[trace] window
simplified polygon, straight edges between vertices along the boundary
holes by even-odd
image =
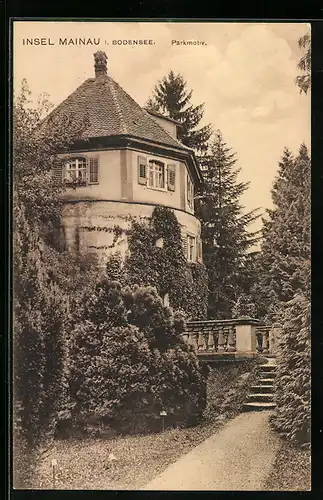
[[[145,157],[141,156],[138,156],[138,183],[146,186],[153,189],[166,189],[169,191],[175,191],[176,181],[176,164],[171,164],[165,165],[164,162],[154,159],[149,160]]]
[[[70,158],[65,162],[63,171],[63,175],[64,181],[66,185],[81,186],[85,186],[89,184],[98,184],[99,180],[98,161],[98,157],[94,156],[88,158],[84,157],[74,157]],[[54,173],[54,177],[57,181],[60,175],[58,170]]]
[[[85,158],[73,158],[68,161],[65,165],[65,179],[64,179],[67,184],[71,184],[76,183],[81,185],[86,184],[87,178],[87,166]]]
[[[189,235],[187,235],[187,257],[188,261],[192,262],[195,261],[195,255],[196,239],[193,237]]]
[[[189,176],[187,174],[187,201],[190,208],[193,209],[194,205],[194,191],[193,184]]]
[[[148,164],[148,186],[154,188],[164,188],[165,186],[164,165],[163,163],[155,160],[150,160]]]

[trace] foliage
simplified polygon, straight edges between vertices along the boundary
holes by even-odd
[[[208,376],[207,391],[207,406],[204,412],[204,417],[206,422],[212,422],[218,416],[227,417],[231,418],[240,412],[250,390],[250,387],[257,382],[259,368],[259,360],[255,358],[244,361],[234,362],[221,362],[219,361],[210,368],[210,372]]]
[[[190,319],[200,319],[205,317],[207,287],[205,267],[200,263],[188,263],[183,253],[180,225],[173,211],[167,208],[156,206],[149,222],[133,221],[132,226],[128,234],[129,253],[122,270],[122,280],[124,284],[144,286],[148,285],[155,286],[161,298],[168,294],[171,306],[175,309],[181,309],[186,312]],[[114,266],[117,258],[108,261],[108,273],[112,276],[111,266]],[[158,240],[163,241],[161,246],[155,245]]]
[[[273,209],[267,211],[268,219],[263,221],[263,239],[258,264],[259,273],[257,282],[254,288],[254,294],[258,298],[259,308],[269,321],[274,321],[278,314],[282,303],[290,301],[298,290],[309,296],[310,250],[310,160],[305,144],[301,144],[298,156],[294,159],[290,151],[286,147],[279,165],[278,175],[275,180],[272,191]]]
[[[26,218],[32,220],[38,226],[38,230],[43,229],[46,234],[56,226],[59,220],[61,204],[60,199],[62,187],[55,182],[52,175],[53,169],[59,161],[58,153],[65,150],[81,135],[86,123],[76,120],[72,114],[63,115],[58,121],[53,113],[48,119],[43,119],[52,106],[46,96],[40,96],[36,108],[31,100],[27,82],[23,80],[20,94],[14,98],[13,115],[13,179],[19,202],[24,205]]]
[[[20,421],[23,433],[29,444],[37,443],[44,437],[44,433],[52,431],[55,420],[55,414],[58,410],[64,381],[64,364],[65,354],[64,339],[69,319],[67,298],[58,286],[50,281],[47,270],[47,263],[43,256],[44,244],[26,220],[22,206],[14,209],[15,219],[14,244],[15,252],[14,281],[14,363],[15,369],[14,378],[15,400],[17,407],[17,417]]]
[[[275,385],[276,401],[276,412],[272,420],[276,429],[292,441],[304,444],[310,442],[311,396],[310,392],[311,372],[311,351],[310,328],[310,304],[308,298],[301,294],[297,294],[292,300],[286,303],[285,308],[277,358],[277,373]]]
[[[237,300],[240,293],[248,289],[247,271],[250,260],[247,252],[259,239],[257,232],[248,232],[248,226],[259,217],[257,209],[244,213],[243,207],[240,202],[240,198],[247,188],[249,184],[237,180],[240,169],[235,167],[236,160],[235,155],[223,140],[221,133],[218,130],[209,155],[204,158],[204,186],[197,200],[197,213],[202,223],[203,257],[208,274],[209,286],[208,307],[208,316],[218,318],[231,318],[232,306]],[[242,274],[245,278],[242,284]]]
[[[301,37],[298,42],[299,48],[306,52],[299,61],[297,66],[299,70],[303,71],[303,74],[297,76],[295,81],[299,88],[301,93],[304,92],[306,95],[311,88],[311,37],[310,32]]]
[[[169,117],[178,121],[181,123],[178,133],[179,140],[189,147],[195,149],[197,153],[203,153],[207,148],[207,142],[210,138],[212,134],[211,126],[207,125],[197,129],[198,126],[203,117],[204,111],[204,104],[194,106],[190,103],[193,91],[187,89],[187,84],[182,75],[170,71],[155,87],[153,97],[148,100],[146,106],[147,110],[167,113]]]
[[[60,212],[60,200],[61,188],[56,185],[52,177],[52,170],[58,160],[57,150],[62,151],[78,137],[82,129],[82,124],[75,122],[71,116],[58,122],[53,115],[44,129],[43,116],[52,108],[46,97],[40,97],[37,107],[32,103],[26,82],[23,81],[21,93],[15,97],[13,109],[13,212],[14,274],[13,278],[14,320],[14,408],[17,423],[18,442],[25,443],[30,447],[30,453],[44,440],[52,437],[58,413],[67,395],[67,375],[66,368],[67,346],[67,333],[72,324],[71,311],[74,306],[74,301],[68,299],[68,292],[77,284],[77,279],[73,279],[65,260],[57,251],[60,246],[58,235]]]
[[[247,317],[248,318],[255,318],[257,315],[257,311],[256,306],[251,295],[246,294],[242,293],[238,298],[232,309],[232,317],[235,318]]]
[[[99,418],[107,419],[119,428],[130,432],[137,419],[154,422],[158,418],[160,409],[171,411],[181,419],[200,416],[205,406],[206,376],[195,355],[182,340],[181,334],[184,328],[183,318],[179,315],[174,315],[170,309],[163,306],[161,299],[154,288],[126,287],[122,288],[119,283],[103,279],[99,283],[87,309],[85,309],[83,322],[76,325],[72,337],[70,390],[74,406],[74,417],[93,415]]]

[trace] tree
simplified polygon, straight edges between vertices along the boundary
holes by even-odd
[[[310,439],[311,405],[311,347],[310,324],[310,303],[308,297],[301,293],[296,293],[292,300],[284,304],[281,322],[282,326],[277,357],[277,371],[275,383],[275,393],[276,409],[272,422],[277,430],[288,438],[295,442],[309,445]]]
[[[263,315],[268,317],[268,320],[274,320],[281,309],[281,304],[292,300],[295,294],[300,291],[309,296],[310,249],[310,161],[306,145],[302,143],[297,157],[293,158],[291,151],[285,148],[282,158],[279,164],[278,174],[274,182],[272,193],[274,208],[267,211],[268,218],[263,220],[263,239],[259,261],[259,271],[258,280],[254,290],[255,294],[259,298]]]
[[[205,161],[204,180],[204,187],[197,201],[197,211],[202,223],[203,257],[207,269],[209,286],[208,313],[209,317],[224,318],[231,317],[231,311],[233,304],[237,301],[239,293],[244,291],[246,284],[242,284],[241,274],[246,275],[246,267],[249,262],[248,251],[259,239],[258,232],[248,232],[248,225],[259,217],[257,209],[244,213],[244,208],[240,202],[241,195],[248,189],[249,183],[239,182],[237,179],[240,169],[235,167],[236,160],[235,155],[223,140],[221,132],[218,131]]]
[[[27,443],[28,452],[16,447],[17,454],[25,453],[29,456],[45,439],[52,438],[58,414],[65,396],[66,380],[67,333],[71,323],[70,301],[66,292],[74,278],[65,278],[70,269],[62,264],[63,256],[58,252],[59,240],[60,199],[61,187],[56,184],[52,175],[52,170],[59,160],[57,154],[69,146],[79,135],[83,129],[83,124],[76,122],[70,115],[59,121],[53,116],[44,127],[43,118],[51,107],[47,98],[41,96],[36,108],[30,99],[30,92],[24,80],[21,91],[14,99],[13,114],[13,240],[14,246],[13,305],[14,326],[13,341],[15,436],[21,442]]]
[[[299,87],[301,92],[307,94],[311,87],[311,39],[310,32],[301,37],[298,42],[299,48],[306,52],[299,61],[297,66],[299,70],[303,71],[303,74],[297,76],[295,82]]]
[[[197,129],[198,126],[203,117],[204,111],[204,103],[196,106],[190,104],[193,92],[192,90],[187,90],[187,84],[182,75],[170,71],[155,87],[153,97],[148,100],[145,106],[147,110],[158,112],[167,113],[169,117],[180,122],[181,126],[178,135],[179,139],[185,145],[196,150],[199,155],[207,150],[207,143],[212,134],[211,126],[210,124]]]

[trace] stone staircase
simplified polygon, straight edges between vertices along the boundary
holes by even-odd
[[[274,391],[273,386],[276,374],[276,366],[275,357],[270,357],[272,358],[267,358],[269,363],[260,365],[260,372],[258,381],[256,385],[250,387],[250,391],[251,391],[243,407],[244,411],[257,411],[273,409],[276,405],[274,401]]]

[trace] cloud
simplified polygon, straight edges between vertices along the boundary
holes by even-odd
[[[287,42],[282,38],[278,36],[270,29],[270,25],[260,24],[246,27],[238,38],[229,43],[219,65],[209,72],[209,76],[214,79],[216,89],[224,100],[233,105],[237,102],[247,104],[256,103],[265,93],[286,89],[292,85],[296,70],[294,62],[291,57],[291,50]]]

